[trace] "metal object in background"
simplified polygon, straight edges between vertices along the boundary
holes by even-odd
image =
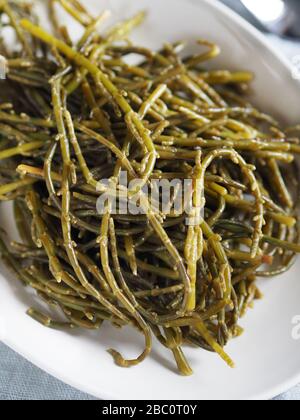
[[[261,30],[281,36],[291,38],[296,40],[300,40],[300,0],[221,0],[227,5],[234,9]]]
[[[300,4],[299,0],[248,0],[241,0],[243,4],[268,31],[277,34],[277,35],[295,37],[300,36]]]

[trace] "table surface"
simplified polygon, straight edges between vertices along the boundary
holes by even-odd
[[[33,365],[0,342],[0,400],[94,400],[95,398],[79,391],[54,378]],[[300,44],[286,42],[274,37],[270,37],[272,42],[283,52],[290,58],[300,53]],[[300,400],[300,385],[282,395],[276,398],[276,400]],[[236,0],[221,0],[227,4],[236,7],[238,3]]]

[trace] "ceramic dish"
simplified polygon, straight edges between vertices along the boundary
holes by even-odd
[[[127,370],[116,367],[106,349],[111,347],[122,349],[123,354],[133,357],[144,343],[132,330],[117,331],[107,325],[97,333],[57,331],[46,329],[25,315],[25,310],[35,302],[35,296],[23,288],[2,266],[0,278],[0,338],[6,344],[36,365],[65,382],[81,390],[103,399],[162,399],[166,400],[187,399],[265,399],[273,397],[300,382],[300,341],[293,339],[292,330],[294,317],[300,314],[300,302],[299,261],[289,273],[273,280],[263,280],[261,286],[266,298],[255,304],[255,310],[251,311],[242,322],[246,334],[229,344],[227,351],[236,362],[237,368],[231,371],[216,355],[187,348],[187,355],[195,372],[193,376],[185,378],[178,375],[168,352],[159,345],[155,345],[151,356],[140,366]],[[222,53],[213,65],[235,69],[246,69],[254,72],[256,77],[253,87],[254,101],[264,110],[281,118],[288,123],[299,122],[300,96],[300,83],[292,77],[292,72],[288,65],[254,28],[220,4],[211,0],[117,0],[109,1],[89,0],[84,3],[97,13],[103,8],[111,8],[117,20],[145,8],[149,13],[146,23],[134,33],[138,42],[156,48],[163,42],[185,39],[193,42],[198,38],[206,38],[214,41],[222,47]],[[9,205],[3,205],[1,209],[1,223],[14,237],[14,227]],[[69,28],[76,31],[71,22],[65,21]]]

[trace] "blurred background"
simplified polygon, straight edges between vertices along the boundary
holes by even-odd
[[[300,54],[300,0],[219,0],[234,10],[267,35],[271,41],[275,44],[277,48],[291,60],[293,60],[295,56]]]

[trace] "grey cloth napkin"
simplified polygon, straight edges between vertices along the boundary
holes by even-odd
[[[95,400],[92,396],[87,395],[65,384],[42,371],[8,348],[5,344],[0,343],[0,400]],[[290,59],[294,56],[300,53],[300,44],[292,42],[284,41],[276,37],[270,36],[271,41],[276,45],[278,49],[286,54]],[[281,396],[277,397],[276,400],[300,400],[300,385]],[[236,9],[239,2],[235,0],[221,0]]]
[[[5,345],[0,342],[0,400],[93,400],[94,398],[78,391],[47,374],[20,356]]]

